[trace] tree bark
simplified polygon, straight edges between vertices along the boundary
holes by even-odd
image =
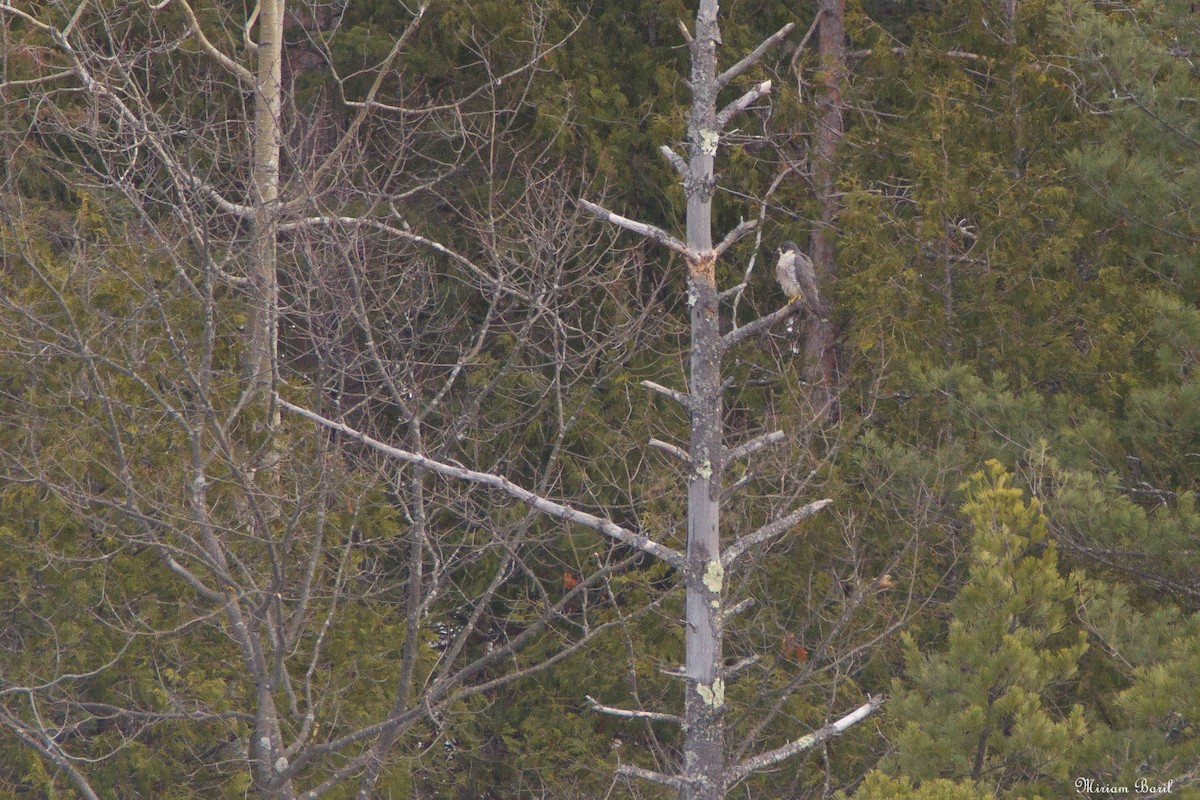
[[[724,796],[724,689],[720,671],[723,655],[722,602],[723,588],[719,534],[722,463],[722,417],[720,387],[720,335],[714,253],[712,249],[712,201],[715,157],[720,135],[717,117],[716,47],[720,38],[716,0],[701,0],[691,50],[692,105],[689,122],[689,180],[685,181],[687,200],[687,246],[697,257],[688,261],[689,301],[691,305],[691,350],[689,384],[690,446],[691,462],[688,480],[688,538],[684,576],[686,596],[686,680],[683,800],[713,800]]]
[[[253,164],[254,208],[250,271],[251,311],[245,360],[246,374],[264,394],[274,385],[277,349],[278,293],[277,263],[278,209],[281,143],[282,53],[285,0],[262,0],[259,7],[257,54],[258,61],[254,95]]]
[[[837,278],[833,228],[841,206],[835,188],[836,157],[844,134],[841,86],[846,71],[845,32],[845,0],[820,0],[819,46],[821,91],[817,99],[819,113],[814,150],[813,173],[814,187],[820,211],[819,223],[813,233],[811,251],[818,282],[822,287],[820,307],[805,319],[805,379],[812,388],[814,405],[832,414],[838,376],[837,331],[831,319],[830,297]]]

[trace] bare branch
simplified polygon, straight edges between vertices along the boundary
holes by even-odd
[[[214,45],[205,34],[190,4],[185,0],[167,0],[155,7],[155,10],[168,6],[172,2],[181,7],[187,19],[189,28],[200,44],[203,50],[220,65],[245,85],[253,86],[255,81],[253,73],[244,66],[234,61]]]
[[[684,39],[689,45],[693,43],[694,39],[686,24],[682,19],[678,19],[677,21],[679,29]]]
[[[480,279],[497,290],[517,297],[532,304],[535,300],[531,295],[500,280],[476,264],[472,260],[436,241],[399,227],[375,219],[346,216],[317,216],[280,224],[278,228],[280,232],[287,232],[304,228],[320,226],[329,227],[340,225],[372,228],[430,248],[452,259],[472,272]]]
[[[759,201],[759,221],[753,249],[747,263],[742,282],[721,294],[721,300],[730,295],[734,296],[730,317],[736,327],[738,317],[738,309],[744,289],[748,285],[756,264],[759,251],[762,241],[762,224],[766,217],[769,200],[783,181],[792,171],[791,167],[785,166],[778,170],[770,185]]]
[[[584,695],[591,709],[598,712],[618,717],[666,722],[681,725],[683,720],[677,715],[665,713],[636,710],[621,709],[601,704],[589,695]]]
[[[746,92],[740,97],[729,104],[716,115],[716,127],[718,131],[722,130],[735,116],[745,110],[753,103],[770,92],[772,85],[772,81],[768,80],[757,85]]]
[[[587,200],[581,199],[578,202],[581,207],[590,213],[613,224],[639,234],[678,252],[690,261],[699,261],[699,254],[692,250],[683,242],[662,229],[652,225],[635,221],[619,215]]]
[[[63,29],[64,36],[69,36],[72,29],[81,17],[88,4],[87,0],[81,0],[77,5],[76,9],[69,22]]]
[[[689,399],[687,394],[668,388],[649,380],[643,380],[640,385],[680,404],[686,409],[689,404]]]
[[[790,68],[795,71],[797,62],[800,56],[808,42],[817,29],[825,13],[825,9],[821,7],[817,12],[809,28],[800,42],[794,50],[790,64]]]
[[[418,28],[428,8],[428,3],[424,3],[418,7],[414,16],[394,43],[390,51],[376,70],[375,80],[367,91],[365,99],[358,107],[358,112],[346,128],[340,139],[326,156],[323,162],[316,170],[311,179],[314,184],[321,184],[328,173],[339,161],[342,155],[358,138],[358,132],[368,117],[373,103],[396,60],[406,44]],[[306,201],[307,197],[300,200]]]
[[[0,712],[0,722],[26,744],[67,774],[81,796],[90,800],[99,800],[99,796],[91,786],[86,776],[74,764],[55,739],[43,730],[33,730],[6,712]]]
[[[18,17],[35,28],[47,34],[52,35],[55,33],[55,29],[51,26],[38,20],[28,12],[19,9],[13,6],[9,2],[0,3],[0,11],[6,12]]]
[[[605,535],[623,544],[643,551],[677,567],[683,567],[684,555],[656,542],[643,535],[620,526],[610,520],[552,501],[513,483],[504,476],[481,472],[442,462],[389,445],[346,425],[276,397],[276,401],[283,408],[331,430],[337,431],[387,456],[427,468],[432,472],[497,489],[550,516],[585,526]]]
[[[757,654],[752,654],[722,668],[721,673],[723,677],[728,678],[733,676],[744,669],[758,662],[761,657]]]
[[[257,22],[258,17],[260,12],[261,4],[256,2],[242,30],[243,43],[247,51],[252,54],[258,53],[258,43],[253,40],[251,36],[251,31]]]
[[[73,70],[68,69],[36,78],[24,80],[7,80],[0,83],[0,90],[9,90],[20,87],[39,86],[43,84],[52,83],[61,79],[71,77],[75,74]]]
[[[5,2],[0,2],[0,12],[14,14],[48,35],[71,64],[71,70],[80,81],[88,93],[96,99],[111,103],[118,116],[144,137],[153,151],[160,157],[169,170],[173,178],[182,185],[201,193],[225,212],[240,217],[247,218],[253,216],[254,210],[251,206],[230,201],[173,156],[162,139],[151,128],[142,117],[137,114],[111,89],[94,76],[85,64],[83,59],[64,33]]]
[[[617,774],[626,777],[633,777],[668,786],[677,789],[684,788],[684,780],[678,776],[673,776],[632,765],[622,764],[617,768]]]
[[[717,87],[724,87],[760,60],[768,50],[775,46],[790,33],[795,24],[789,22],[785,26],[762,42],[757,48],[735,64],[720,74],[717,79]]]
[[[756,334],[803,310],[807,301],[803,298],[799,298],[770,314],[761,317],[731,331],[722,337],[722,348],[728,350],[751,336]]]
[[[937,54],[950,58],[994,64],[994,59],[989,56],[957,50],[941,51]],[[846,51],[846,58],[863,58],[871,56],[875,51],[868,49]],[[897,46],[885,50],[895,55],[907,55],[911,48],[902,46]]]
[[[715,257],[718,258],[730,247],[758,226],[758,220],[743,220],[739,225],[727,233],[726,235],[714,250]]]
[[[667,145],[661,145],[660,150],[667,159],[676,169],[685,181],[690,178],[691,172],[686,160]]]
[[[736,492],[746,485],[751,480],[751,474],[748,472],[740,477],[731,484],[723,489],[721,496],[722,501],[726,500],[733,496]]]
[[[130,637],[106,663],[85,672],[57,674],[53,679],[34,685],[10,686],[0,690],[0,697],[12,694],[32,696],[34,693],[43,692],[60,684],[75,681],[82,681],[96,676],[110,669],[124,657],[133,640]]]
[[[343,102],[347,107],[367,109],[411,116],[423,116],[438,112],[458,110],[474,99],[494,88],[509,82],[513,78],[533,70],[550,54],[562,48],[581,27],[587,15],[580,15],[574,22],[574,28],[567,32],[556,42],[530,57],[522,64],[503,74],[491,78],[473,90],[449,102],[415,107],[406,107],[385,103],[375,99],[357,101],[344,98]],[[424,3],[417,14],[422,15],[430,3]]]
[[[816,514],[831,504],[832,499],[823,499],[808,504],[795,511],[768,524],[750,534],[740,537],[723,552],[721,559],[723,566],[727,569],[731,566],[751,547],[765,543],[789,530],[797,523]]]
[[[676,458],[686,464],[690,464],[690,456],[685,449],[661,440],[652,437],[649,441],[650,446]]]
[[[725,463],[727,464],[733,461],[747,457],[768,446],[782,442],[786,436],[782,430],[777,430],[757,437],[737,447],[726,450]]]
[[[743,761],[727,770],[725,788],[729,788],[750,774],[774,765],[801,752],[808,750],[831,738],[844,732],[880,708],[886,698],[879,696],[869,698],[867,702],[849,714],[834,722],[824,726],[815,732],[775,749]]]
[[[402,729],[425,717],[434,717],[439,709],[471,696],[495,690],[548,668],[575,653],[606,630],[624,624],[623,620],[610,620],[590,630],[586,635],[538,662],[523,668],[513,670],[482,683],[455,688],[458,684],[482,671],[486,666],[511,655],[520,645],[515,642],[505,647],[481,657],[457,672],[447,680],[440,681],[426,689],[424,701],[416,707],[334,739],[308,747],[304,754],[288,767],[288,774],[295,775],[316,756],[336,752],[351,744],[381,734]],[[304,793],[304,797],[319,797],[349,776],[360,772],[371,756],[369,750],[352,758],[320,784]],[[517,637],[527,642],[532,633],[544,629],[547,617],[539,621]],[[658,606],[660,599],[642,611],[648,611]]]
[[[756,601],[754,597],[747,597],[736,604],[728,608],[723,611],[723,619],[728,620],[732,618],[755,605]]]
[[[748,286],[748,282],[742,282],[719,293],[718,298],[720,300],[725,300],[740,293]]]

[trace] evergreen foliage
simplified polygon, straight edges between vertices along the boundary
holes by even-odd
[[[756,602],[727,625],[729,661],[757,656],[728,686],[730,750],[743,756],[807,734],[868,694],[889,694],[883,721],[743,782],[732,796],[939,800],[1075,796],[1079,777],[1101,786],[1171,785],[1182,798],[1200,781],[1200,558],[1199,554],[1200,352],[1200,16],[1187,1],[1018,0],[1009,26],[1003,0],[849,2],[846,134],[835,172],[842,209],[831,232],[840,270],[828,292],[841,337],[842,401],[836,420],[814,413],[794,342],[781,330],[737,347],[724,400],[729,445],[780,428],[788,442],[730,470],[743,489],[722,511],[729,531],[750,532],[818,492],[833,510],[729,574],[730,599]],[[244,404],[243,334],[253,303],[237,281],[247,267],[249,222],[221,215],[193,187],[178,185],[146,142],[160,135],[218,192],[245,194],[251,97],[196,44],[183,8],[105,1],[80,17],[101,73],[129,72],[121,97],[154,112],[139,136],[64,78],[34,81],[64,67],[51,36],[11,10],[0,11],[0,594],[0,796],[71,797],[71,775],[14,732],[43,715],[104,797],[238,798],[257,791],[246,758],[256,694],[219,606],[195,594],[165,557],[197,531],[191,494],[203,474],[210,523],[229,536],[238,574],[266,598],[274,582],[300,586],[310,565],[320,585],[273,696],[311,672],[329,695],[311,740],[325,743],[388,712],[410,639],[414,688],[433,683],[456,631],[476,624],[460,655],[486,662],[471,678],[480,687],[551,659],[549,666],[462,698],[405,730],[375,787],[376,797],[670,797],[666,788],[613,781],[619,763],[664,770],[679,753],[679,731],[661,722],[602,718],[584,700],[665,711],[680,706],[678,576],[583,529],[541,519],[496,494],[393,468],[296,425],[272,443],[269,411]],[[357,215],[380,224],[403,216],[402,235],[369,226],[280,234],[282,396],[331,409],[399,446],[415,446],[405,401],[432,406],[420,435],[431,453],[572,499],[677,548],[685,537],[679,466],[644,443],[686,440],[686,415],[640,381],[683,387],[687,301],[679,262],[651,244],[625,246],[573,208],[572,198],[604,191],[615,211],[678,231],[684,215],[661,144],[681,149],[688,62],[676,21],[693,13],[684,2],[435,2],[377,97],[405,113],[367,115],[352,152],[313,187],[300,178],[328,152],[412,14],[398,4],[351,0],[338,15],[325,4],[295,3],[287,26],[285,198],[311,200],[300,215]],[[750,279],[734,299],[741,321],[778,307],[769,251],[783,239],[809,242],[819,215],[811,173],[819,73],[813,39],[796,51],[816,4],[725,3],[723,66],[788,21],[798,24],[787,45],[724,90],[724,100],[769,77],[776,87],[730,135],[715,198],[719,226],[762,215],[764,226],[717,265],[722,288]],[[252,66],[240,4],[191,4],[217,48]],[[418,562],[443,576],[414,631],[405,612],[418,526],[429,528]],[[249,498],[284,497],[264,536],[248,535]],[[562,600],[565,604],[519,654],[486,660]],[[34,1],[1,4],[67,26],[67,6]],[[298,777],[316,783],[366,747],[356,743]],[[256,468],[273,446],[286,454],[274,479]],[[604,633],[559,661],[563,646],[608,624]],[[497,292],[489,274],[537,299]]]
[[[988,787],[992,796],[1019,797],[1053,796],[1057,787],[1069,785],[1076,752],[1087,733],[1082,704],[1063,705],[1087,647],[1083,633],[1070,627],[1078,579],[1060,576],[1054,544],[1048,540],[1046,518],[1012,486],[1012,476],[994,461],[972,477],[963,511],[970,523],[970,548],[964,583],[946,609],[950,624],[942,647],[920,642],[911,634],[904,633],[905,678],[895,680],[889,716],[897,727],[896,752],[887,759],[885,769],[922,783],[938,778],[957,779]],[[928,796],[939,796],[935,783]]]

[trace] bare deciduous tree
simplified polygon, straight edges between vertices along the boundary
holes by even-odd
[[[729,750],[725,685],[754,658],[725,663],[725,625],[750,602],[729,603],[729,577],[754,553],[829,505],[824,499],[785,509],[757,529],[722,541],[721,506],[738,487],[726,468],[780,443],[778,430],[727,446],[721,362],[735,348],[803,309],[796,302],[742,325],[724,323],[716,262],[755,226],[745,222],[713,244],[714,165],[724,129],[771,90],[766,81],[720,107],[718,97],[791,31],[788,25],[730,68],[717,72],[717,3],[703,0],[690,39],[692,100],[686,159],[665,147],[689,201],[685,239],[573,197],[587,190],[583,180],[518,144],[513,117],[553,42],[544,41],[544,9],[531,5],[526,54],[506,62],[484,38],[467,42],[480,84],[456,97],[431,97],[405,73],[406,55],[427,8],[414,9],[379,61],[345,74],[333,48],[339,20],[322,9],[266,0],[249,19],[172,0],[149,6],[29,6],[0,1],[5,36],[4,111],[10,120],[1,254],[13,289],[0,302],[3,361],[27,388],[2,398],[11,431],[2,465],[13,497],[62,528],[19,545],[31,561],[110,583],[85,635],[55,614],[21,613],[32,640],[66,642],[3,676],[0,723],[85,796],[98,796],[105,768],[165,731],[191,730],[206,752],[184,756],[198,788],[247,777],[258,798],[319,797],[352,781],[360,798],[381,796],[381,781],[403,772],[413,795],[433,741],[452,745],[447,720],[501,687],[560,662],[607,630],[658,605],[600,613],[597,589],[651,557],[672,567],[685,588],[684,713],[592,706],[619,717],[680,723],[682,762],[671,774],[625,764],[620,773],[674,787],[688,800],[722,798],[738,781],[842,732],[880,706],[876,698],[810,733],[757,754]],[[594,393],[665,324],[637,248],[625,250],[598,217],[679,253],[686,264],[691,334],[686,392],[643,383],[687,412],[689,446],[650,442],[687,466],[687,541],[682,551],[641,521],[636,477],[620,487],[589,480],[637,449],[609,436],[600,455],[571,452]],[[76,199],[74,220],[52,216],[21,183],[40,168]],[[310,60],[328,65],[332,87],[309,106],[297,99],[296,76]],[[561,541],[582,528],[609,542],[568,564]],[[288,57],[290,32],[320,57]],[[145,569],[143,582],[118,578]]]
[[[741,224],[714,246],[712,234],[712,198],[715,187],[715,159],[723,130],[740,113],[770,92],[769,81],[754,86],[720,109],[717,93],[746,71],[792,30],[789,24],[728,70],[718,73],[716,51],[720,38],[715,0],[701,0],[694,31],[690,33],[692,103],[688,129],[689,159],[664,146],[664,154],[679,171],[687,200],[687,241],[652,225],[629,219],[585,199],[579,205],[602,219],[675,251],[687,262],[688,303],[691,309],[690,361],[686,394],[648,381],[646,387],[682,405],[691,424],[688,450],[664,442],[652,443],[688,464],[686,552],[670,549],[652,537],[617,524],[604,514],[591,514],[515,484],[501,474],[483,472],[428,458],[419,452],[397,448],[302,407],[284,402],[286,408],[401,461],[504,492],[547,514],[588,526],[620,543],[666,561],[681,574],[685,592],[685,659],[679,677],[686,682],[683,717],[657,710],[619,709],[592,702],[596,710],[624,718],[675,722],[683,728],[682,764],[673,775],[625,764],[620,773],[677,788],[684,800],[716,800],[747,776],[814,747],[854,725],[881,706],[877,697],[808,735],[731,764],[727,762],[725,685],[746,663],[725,664],[723,649],[725,622],[748,604],[726,605],[726,575],[749,551],[778,539],[829,504],[828,499],[807,503],[722,546],[720,512],[726,493],[725,468],[728,463],[748,457],[784,439],[783,432],[770,432],[733,448],[725,446],[721,361],[733,347],[802,310],[799,300],[744,325],[723,332],[715,266],[720,256],[756,226],[751,222]]]
[[[541,497],[561,490],[580,417],[624,356],[655,330],[657,286],[644,283],[641,258],[566,201],[582,182],[538,153],[526,154],[510,126],[548,51],[544,9],[530,5],[521,59],[494,53],[487,38],[469,41],[478,88],[432,98],[405,72],[406,54],[428,7],[415,8],[381,60],[344,75],[334,51],[339,22],[322,8],[265,0],[250,18],[167,0],[157,4],[0,4],[4,46],[5,179],[0,253],[4,269],[0,346],[10,384],[3,396],[6,502],[29,513],[30,536],[11,545],[45,574],[76,575],[82,585],[105,587],[91,611],[43,591],[37,604],[14,594],[14,636],[58,645],[10,660],[0,684],[0,725],[42,758],[50,781],[68,780],[82,796],[97,797],[151,745],[186,771],[196,793],[243,780],[258,798],[319,797],[352,781],[363,798],[380,796],[380,781],[400,774],[420,796],[422,766],[452,758],[451,720],[503,686],[557,663],[616,623],[596,591],[611,575],[630,570],[641,552],[607,548],[566,564],[561,524],[476,484],[442,479],[459,462],[519,475]],[[281,424],[279,395],[404,445],[427,464],[402,465],[323,427]],[[320,55],[335,89],[306,107],[295,84],[305,59],[288,55],[298,38]],[[27,187],[38,182],[71,196],[77,217],[66,220]],[[571,523],[592,518],[575,510],[554,515]],[[647,609],[623,609],[621,625]]]

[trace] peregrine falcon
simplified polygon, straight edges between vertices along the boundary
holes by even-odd
[[[793,241],[783,241],[778,250],[778,259],[776,267],[776,276],[781,288],[791,302],[802,298],[809,309],[815,309],[820,301],[812,259],[801,251]]]

